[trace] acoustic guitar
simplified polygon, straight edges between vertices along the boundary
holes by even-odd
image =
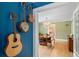
[[[28,7],[28,8],[30,12],[29,15],[29,22],[33,22],[33,14],[32,13],[33,9],[31,5]]]
[[[8,43],[6,47],[5,52],[7,56],[12,57],[17,55],[21,52],[22,48],[22,45],[20,40],[20,36],[16,31],[16,15],[15,17],[14,13],[10,13],[10,16],[13,21],[13,33],[9,35],[8,35],[7,39]]]
[[[21,4],[24,8],[24,18],[20,23],[19,27],[20,31],[25,32],[27,32],[29,28],[29,26],[27,22],[26,21],[26,2],[21,2]]]

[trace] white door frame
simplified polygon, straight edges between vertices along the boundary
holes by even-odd
[[[60,2],[61,3],[57,2],[55,3],[51,3],[47,5],[33,9],[33,15],[34,19],[33,26],[33,55],[34,57],[38,57],[39,55],[39,51],[38,50],[39,46],[39,42],[38,31],[39,33],[38,29],[39,27],[38,26],[38,22],[39,12],[42,12],[50,9],[51,8],[55,8],[60,5],[63,4],[68,4],[66,3],[62,2],[64,3]]]
[[[33,17],[36,17],[34,18],[33,27],[33,57],[38,57],[39,56],[38,53],[38,49],[39,47],[38,48],[39,44],[38,31],[38,13],[35,11],[33,11]]]
[[[62,4],[68,4],[66,3],[62,2],[64,3],[57,3],[59,2],[55,3],[56,4],[52,3],[44,6],[33,9],[33,15],[34,19],[33,26],[33,57],[39,57],[39,50],[38,52],[39,44],[39,36],[38,35],[39,33],[38,28],[39,30],[38,21],[39,13],[43,11],[49,10],[50,8],[54,8]]]
[[[78,13],[79,15],[78,10],[79,12],[79,3],[78,5],[74,12],[73,13],[73,35],[74,33],[73,39],[74,37],[73,41],[74,45],[73,44],[74,54],[72,54],[76,57],[79,56],[79,55],[76,50],[75,46],[76,46],[75,40],[76,41],[75,33],[76,35],[75,31],[76,27],[75,29],[75,14]]]

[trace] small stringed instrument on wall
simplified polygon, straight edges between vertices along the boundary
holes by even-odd
[[[28,7],[28,8],[30,12],[29,15],[29,22],[33,22],[33,14],[32,13],[33,9],[31,5]]]
[[[25,32],[27,32],[29,30],[29,26],[27,22],[26,21],[26,2],[21,2],[21,4],[24,8],[24,18],[20,23],[19,27],[20,31]]]
[[[22,48],[22,45],[20,40],[20,36],[16,31],[16,15],[15,17],[14,13],[10,13],[10,18],[12,19],[13,23],[13,33],[9,35],[8,34],[7,40],[8,42],[6,43],[8,43],[6,47],[5,52],[7,56],[12,57],[17,55],[21,52]]]

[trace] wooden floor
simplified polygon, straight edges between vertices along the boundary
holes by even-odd
[[[39,45],[39,57],[72,57],[73,55],[73,53],[68,51],[68,43],[63,41],[57,41],[54,46],[54,48],[47,48],[49,47]]]

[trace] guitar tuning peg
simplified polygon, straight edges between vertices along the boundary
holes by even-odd
[[[10,19],[16,18],[17,15],[15,13],[11,12],[10,13]]]
[[[10,15],[10,19],[12,19],[12,12],[10,12],[9,15]]]
[[[22,3],[21,1],[21,5],[22,7]]]

